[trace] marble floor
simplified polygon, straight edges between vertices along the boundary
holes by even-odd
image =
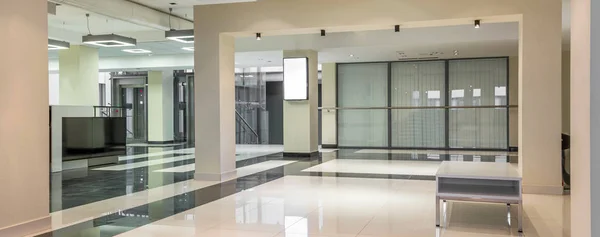
[[[53,174],[51,186],[52,229],[33,235],[61,237],[74,236],[235,236],[308,237],[312,236],[413,237],[419,236],[476,237],[525,236],[562,237],[569,236],[569,196],[524,195],[524,234],[516,231],[516,209],[505,205],[461,202],[447,202],[443,207],[443,228],[435,227],[435,173],[440,163],[445,160],[472,162],[510,162],[516,165],[517,157],[510,153],[468,151],[468,152],[393,151],[349,149],[322,149],[319,157],[310,159],[293,157],[284,157],[277,146],[266,147],[246,146],[246,154],[267,154],[236,161],[237,174],[234,179],[221,181],[194,181],[194,148],[178,147],[148,148],[138,147],[127,156],[121,157],[119,164],[104,167]]]

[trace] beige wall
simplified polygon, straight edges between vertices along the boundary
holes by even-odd
[[[337,68],[336,63],[323,63],[322,66],[322,77],[321,81],[322,87],[322,107],[336,107],[337,103],[337,83],[336,72]],[[322,145],[337,145],[337,110],[322,110],[322,119],[321,123],[322,129]]]
[[[563,51],[561,62],[562,67],[561,74],[561,80],[562,120],[562,133],[570,134],[570,51]],[[509,105],[518,105],[518,57],[514,56],[509,57],[509,88],[510,98]],[[518,146],[518,110],[517,108],[510,109],[509,126],[509,142],[510,146]]]
[[[598,224],[598,215],[600,215],[597,205],[592,206],[592,200],[598,201],[599,179],[593,175],[598,173],[598,156],[599,152],[597,147],[598,137],[598,129],[597,122],[599,118],[598,113],[598,98],[590,92],[599,88],[598,82],[594,82],[591,78],[600,76],[591,63],[593,59],[597,61],[599,56],[597,50],[593,51],[591,35],[598,34],[598,30],[592,31],[591,13],[600,11],[597,5],[593,7],[591,0],[571,0],[571,68],[570,72],[571,78],[571,99],[570,103],[571,115],[571,158],[571,202],[571,237],[585,237],[600,236],[600,232]],[[597,171],[592,174],[592,170]],[[591,223],[594,218],[595,223]]]
[[[561,103],[560,95],[561,79],[561,12],[562,2],[558,0],[489,0],[485,1],[471,0],[458,0],[454,1],[436,0],[425,1],[419,0],[370,0],[260,0],[262,1],[233,4],[195,6],[195,31],[196,35],[195,70],[200,81],[208,80],[218,84],[229,80],[233,75],[233,65],[222,65],[224,57],[233,61],[233,53],[224,54],[218,50],[229,44],[223,35],[240,36],[252,36],[257,32],[261,32],[265,38],[273,35],[307,33],[317,34],[321,28],[331,32],[376,29],[392,29],[393,25],[400,24],[405,27],[444,26],[451,25],[472,25],[473,19],[481,19],[485,28],[485,23],[512,21],[520,23],[519,56],[519,153],[520,157],[519,168],[522,173],[525,192],[558,194],[562,192],[560,164],[561,107],[556,105]],[[196,144],[198,148],[203,147],[201,139],[215,135],[198,129]],[[213,107],[197,102],[196,112]],[[217,156],[223,156],[222,152],[213,148],[221,146],[211,146]],[[232,70],[224,71],[225,66]],[[201,122],[197,115],[197,124]],[[197,95],[202,92],[197,90]]]
[[[318,53],[313,50],[293,50],[283,52],[283,58],[308,57],[308,80],[309,84],[308,93],[308,100],[300,101],[283,101],[284,145],[284,153],[310,153],[318,151]]]
[[[22,236],[28,233],[34,233],[50,226],[49,211],[49,114],[48,105],[49,99],[47,37],[47,2],[38,0],[21,0],[1,5],[0,10],[0,61],[0,136],[0,166],[2,170],[0,174],[1,185],[0,200],[0,236]],[[97,84],[98,77],[96,72],[95,79]]]
[[[203,34],[198,28],[195,32],[195,88],[195,150],[196,154],[203,154],[196,156],[196,169],[195,178],[202,180],[225,180],[235,177],[236,162],[235,145],[235,82],[234,73],[235,69],[234,54],[234,40],[233,36],[214,34]]]
[[[98,77],[99,69],[99,58],[97,49],[81,45],[72,45],[70,49],[59,51],[59,105],[86,105],[88,106],[99,105],[99,81]]]
[[[173,129],[173,78],[169,71],[148,71],[148,99],[147,97],[148,104],[148,142],[158,142],[173,141],[174,134]]]

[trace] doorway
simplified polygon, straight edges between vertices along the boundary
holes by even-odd
[[[176,142],[186,142],[193,145],[195,140],[195,131],[194,86],[194,77],[193,73],[175,72],[174,83],[174,132]]]
[[[113,91],[118,92],[113,94],[112,98],[113,106],[121,107],[125,110],[127,139],[127,143],[140,142],[147,142],[148,133],[147,124],[148,120],[147,115],[148,110],[147,99],[147,76],[139,76],[123,76],[110,78],[112,81]]]

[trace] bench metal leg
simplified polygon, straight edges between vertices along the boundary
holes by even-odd
[[[440,227],[440,198],[436,196],[436,227]]]
[[[519,203],[518,206],[518,230],[519,232],[523,232],[523,217],[524,213],[523,211],[523,207],[522,203]]]

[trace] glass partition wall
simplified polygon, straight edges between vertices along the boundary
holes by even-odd
[[[405,148],[440,149],[446,148],[508,150],[508,58],[461,59],[426,61],[338,64],[338,147]]]

